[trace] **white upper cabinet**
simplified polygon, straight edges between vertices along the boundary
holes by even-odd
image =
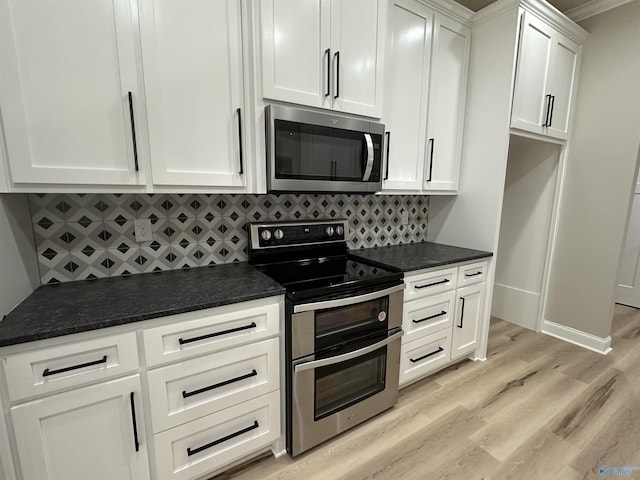
[[[434,28],[427,130],[429,162],[424,177],[424,189],[428,191],[454,191],[458,189],[466,99],[468,72],[470,53],[471,33],[468,28],[444,16],[435,14]]]
[[[581,52],[580,45],[559,32],[551,26],[528,11],[523,11],[514,91],[511,127],[563,139],[568,138],[569,125],[577,80],[577,75]]]
[[[373,117],[382,117],[383,68],[386,15],[386,0],[264,0],[259,3],[262,29],[262,64],[263,94],[265,98],[310,106],[330,109]]]
[[[246,149],[243,143],[247,137],[243,122],[246,116],[243,99],[242,32],[240,4],[237,0],[140,0],[140,21],[145,89],[146,93],[152,177],[154,185],[228,187],[242,190],[245,185]]]
[[[146,182],[141,159],[142,149],[136,138],[144,108],[141,98],[135,60],[137,11],[135,1],[94,0],[90,1],[66,0],[49,1],[45,0],[0,0],[0,101],[11,180],[14,184],[141,185]]]
[[[458,187],[470,49],[470,30],[459,22],[433,11],[419,0],[392,0],[390,9],[384,120],[386,128],[386,146],[387,158],[383,188],[385,192],[455,193]]]
[[[390,25],[388,41],[387,72],[384,121],[387,132],[385,140],[386,144],[387,160],[383,186],[384,190],[420,191],[421,187],[425,162],[425,143],[431,50],[433,19],[433,12],[425,6],[415,0],[396,0],[391,3],[389,14]]]

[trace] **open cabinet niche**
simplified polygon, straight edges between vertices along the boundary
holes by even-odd
[[[544,296],[555,220],[559,181],[560,161],[562,150],[561,145],[511,135],[509,147],[496,266],[492,311],[493,316],[532,330],[540,330],[541,311],[544,305]]]

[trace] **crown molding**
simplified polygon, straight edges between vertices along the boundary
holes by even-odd
[[[594,16],[630,2],[634,0],[592,0],[582,5],[566,11],[566,16],[575,22],[578,22],[587,18]]]
[[[429,7],[433,10],[449,17],[459,22],[468,27],[472,27],[473,24],[474,12],[454,1],[450,0],[417,0],[421,3]]]
[[[582,45],[589,33],[583,29],[557,9],[547,2],[543,0],[498,0],[476,13],[473,23],[474,27],[486,22],[516,7],[525,9],[543,20],[555,29]],[[597,0],[600,1],[626,1],[624,0]]]

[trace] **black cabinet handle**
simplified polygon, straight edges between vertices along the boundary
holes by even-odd
[[[128,92],[129,109],[131,126],[132,136],[133,149],[134,157],[135,171],[139,171],[139,167],[137,147],[136,134],[135,124],[133,103],[132,92]]]
[[[464,297],[460,297],[461,302],[462,300],[461,306],[461,310],[460,321],[459,325],[457,325],[458,328],[462,328],[463,326],[464,315],[465,303],[465,299]]]
[[[437,314],[436,314],[417,320],[415,319],[411,321],[414,323],[420,323],[426,321],[443,316],[447,314],[448,313],[444,310]]]
[[[182,393],[183,398],[187,398],[196,395],[227,385],[249,378],[257,375],[257,371],[254,369],[250,373],[227,380],[222,382],[205,387],[189,392],[183,390]]]
[[[102,359],[72,366],[54,370],[47,368],[43,371],[42,376],[44,377],[83,368],[86,367],[106,363],[107,361],[107,357],[105,354]]]
[[[325,53],[327,58],[327,83],[326,88],[325,97],[328,97],[330,95],[331,75],[331,53],[329,48],[324,51],[326,52]]]
[[[390,141],[390,132],[386,132],[387,137],[386,152],[386,163],[384,180],[388,180],[389,174],[389,161]]]
[[[340,53],[339,51],[334,54],[336,61],[336,93],[334,97],[335,98],[339,98],[340,94]]]
[[[545,96],[546,100],[546,109],[545,122],[541,125],[544,127],[548,127],[549,125],[549,118],[551,110],[551,99],[552,95],[548,94]]]
[[[196,337],[185,339],[179,338],[179,344],[181,345],[185,344],[199,341],[214,337],[236,332],[253,328],[257,326],[255,322],[252,322],[251,324],[235,328]]]
[[[237,114],[238,128],[239,150],[239,160],[240,164],[239,175],[243,175],[244,171],[243,170],[243,143],[242,126],[241,107],[236,109]]]
[[[133,435],[134,437],[135,451],[138,452],[140,445],[138,437],[137,423],[136,416],[134,398],[134,392],[130,392],[130,402],[132,418]]]
[[[449,281],[449,279],[445,279],[440,281],[423,285],[417,285],[413,288],[420,289],[426,288],[442,284],[448,283]]]
[[[427,180],[428,182],[432,181],[433,161],[435,138],[431,138],[429,139],[430,147],[430,154],[429,171]]]
[[[469,274],[465,273],[465,277],[472,277],[482,275],[483,272],[481,271],[480,271],[473,273]]]
[[[424,359],[437,354],[443,351],[444,349],[443,347],[439,347],[438,349],[428,354],[422,356],[415,359],[411,358],[410,359],[411,362],[414,363],[418,362]]]
[[[256,429],[260,426],[257,421],[254,421],[253,425],[250,426],[238,431],[221,438],[202,446],[192,449],[187,447],[187,455],[191,456],[214,446],[236,437],[241,435],[252,430]]]
[[[547,127],[551,127],[552,125],[553,114],[554,110],[555,102],[555,95],[551,95],[550,111],[548,123]]]

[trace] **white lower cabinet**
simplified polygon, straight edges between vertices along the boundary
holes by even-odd
[[[408,342],[403,344],[401,349],[400,376],[400,385],[404,385],[425,375],[449,363],[451,350],[451,330],[447,329],[435,333],[414,341]]]
[[[68,480],[141,480],[150,479],[139,374],[50,396],[10,408],[15,433],[21,478],[25,480],[61,479]]]
[[[270,393],[155,435],[155,448],[157,460],[157,480],[173,479],[182,480],[195,479],[248,455],[275,441],[280,436],[280,395],[278,390]]]
[[[481,283],[457,289],[456,295],[458,299],[456,317],[453,329],[452,344],[452,358],[456,358],[474,350],[478,343],[479,337],[479,326],[483,308],[486,285]]]
[[[19,480],[131,480],[166,479],[195,480],[221,472],[227,465],[269,448],[281,435],[280,356],[280,330],[283,297],[275,296],[235,304],[185,313],[113,328],[111,332],[103,330],[81,334],[71,340],[64,337],[0,349],[0,404],[8,407],[0,410],[0,438],[10,438],[11,456],[0,448],[1,463],[12,456],[15,465],[0,465],[0,480],[5,469],[11,479],[13,467]]]
[[[402,340],[400,374],[400,387],[405,386],[445,366],[451,362],[471,353],[479,346],[481,327],[483,320],[484,302],[488,261],[484,260],[479,262],[413,272],[405,275],[405,289],[403,311],[403,329],[405,333]]]

